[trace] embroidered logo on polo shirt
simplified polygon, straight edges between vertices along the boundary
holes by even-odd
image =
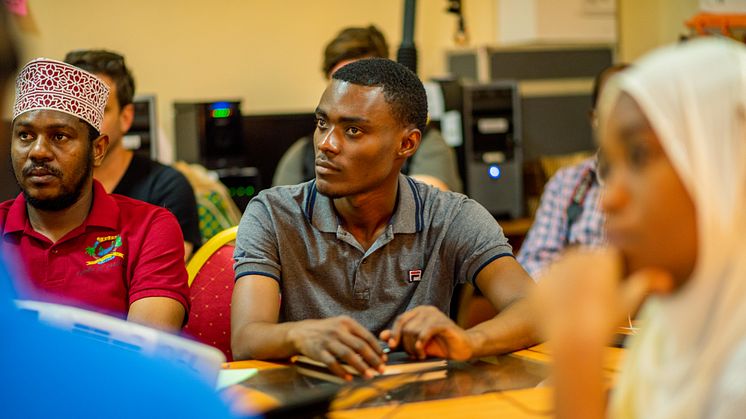
[[[410,270],[409,273],[408,283],[416,282],[420,282],[421,280],[422,270]]]
[[[111,261],[118,257],[123,259],[124,255],[116,250],[123,245],[120,235],[115,236],[111,236],[97,237],[95,243],[90,247],[86,247],[85,253],[95,259],[86,262],[86,265],[100,265]]]

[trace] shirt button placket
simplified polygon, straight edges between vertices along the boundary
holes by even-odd
[[[366,272],[362,269],[363,265],[367,265],[368,258],[364,256],[359,265],[356,273],[355,290],[355,294],[357,299],[364,300],[368,298],[368,288]]]
[[[53,272],[56,265],[56,256],[58,255],[58,251],[57,247],[53,245],[49,252],[47,254],[47,264],[46,262],[47,269],[45,269],[45,282],[48,282],[54,278]]]

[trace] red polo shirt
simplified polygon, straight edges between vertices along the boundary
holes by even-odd
[[[90,213],[84,222],[54,243],[33,229],[27,215],[25,199],[21,193],[16,199],[0,203],[0,233],[2,237],[1,250],[12,252],[22,264],[31,282],[31,298],[74,305],[126,318],[130,303],[145,297],[166,297],[179,301],[188,312],[188,295],[187,274],[183,258],[184,252],[182,233],[175,217],[166,209],[122,196],[107,194],[99,182],[94,181],[93,202]]]

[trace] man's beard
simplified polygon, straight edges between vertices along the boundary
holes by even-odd
[[[41,199],[30,196],[25,188],[19,184],[27,203],[36,209],[44,211],[51,211],[51,212],[63,210],[68,208],[78,201],[83,191],[83,189],[92,172],[92,168],[93,156],[89,153],[82,171],[77,173],[79,177],[76,183],[70,188],[62,187],[59,195],[53,198]],[[34,167],[44,167],[48,170],[53,171],[49,168],[42,164]]]
[[[326,197],[333,200],[334,199],[342,198],[348,195],[339,192],[338,191],[330,190],[330,188],[324,188],[323,185],[320,189],[318,184],[317,182],[316,187],[317,192]]]

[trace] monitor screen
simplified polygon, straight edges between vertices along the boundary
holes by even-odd
[[[272,179],[278,163],[285,152],[294,142],[303,137],[313,135],[315,124],[315,114],[308,113],[268,114],[244,115],[243,120],[243,130],[246,143],[247,159],[248,166],[254,167],[258,169],[261,181],[260,188],[265,189],[271,187]]]

